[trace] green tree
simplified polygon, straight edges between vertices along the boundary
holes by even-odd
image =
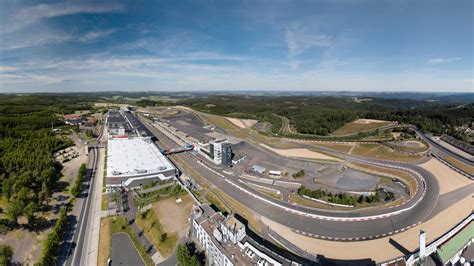
[[[177,261],[179,266],[197,266],[201,265],[200,261],[199,260],[195,254],[191,254],[189,249],[187,245],[178,245],[177,252],[176,251]]]
[[[6,245],[0,245],[0,265],[10,265],[13,254],[13,250],[10,246]]]
[[[26,206],[24,210],[24,212],[28,220],[28,223],[30,226],[34,224],[36,220],[35,213],[38,209],[38,205],[33,201],[30,201]]]

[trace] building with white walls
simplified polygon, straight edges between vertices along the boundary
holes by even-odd
[[[191,216],[192,223],[191,228],[191,237],[197,242],[198,246],[205,251],[208,265],[221,265],[225,266],[234,265],[256,265],[267,266],[274,265],[278,266],[283,265],[299,265],[292,262],[260,245],[246,235],[246,228],[244,224],[237,220],[234,216],[230,215],[226,217],[221,213],[214,210],[208,205],[201,205],[193,209]]]
[[[197,147],[201,154],[211,161],[218,165],[222,164],[227,165],[232,165],[232,149],[230,144],[227,140],[223,139],[217,139],[206,143],[198,143]]]

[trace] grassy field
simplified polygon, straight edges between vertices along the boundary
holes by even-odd
[[[452,157],[448,156],[446,157],[443,158],[443,159],[457,168],[471,175],[474,175],[474,167],[468,165]]]
[[[348,152],[353,148],[355,144],[346,144],[328,143],[314,143],[315,146],[318,146],[334,150],[346,153],[350,153]]]
[[[390,122],[386,121],[372,121],[365,123],[361,123],[361,122],[357,120],[345,124],[345,125],[333,132],[332,135],[339,136],[354,134],[361,132],[367,131],[382,127],[390,124]]]
[[[270,197],[274,198],[278,200],[282,200],[283,199],[283,195],[281,193],[279,194],[276,192],[271,190],[258,187],[251,187],[255,190]]]
[[[220,200],[214,192],[210,192],[205,195],[205,199],[211,204],[212,204],[222,212],[225,212],[230,213],[231,210],[226,207],[224,203]]]
[[[122,216],[118,216],[116,217],[111,217],[110,220],[109,225],[110,231],[110,236],[114,235],[115,233],[119,233],[123,232],[128,234],[139,253],[145,262],[145,264],[150,266],[154,265],[152,260],[150,256],[146,253],[145,247],[142,245],[137,236],[133,232],[131,228],[128,224],[126,217]]]
[[[410,161],[421,159],[424,155],[416,155],[406,154],[391,150],[391,149],[380,144],[357,143],[355,148],[352,150],[351,154],[362,156],[386,160]]]
[[[108,208],[108,198],[107,194],[102,194],[101,205],[101,210],[107,210]]]
[[[299,205],[308,207],[313,208],[322,209],[341,210],[348,210],[348,208],[342,208],[333,206],[326,204],[321,203],[311,200],[307,199],[295,194],[290,194],[289,197],[290,201]]]
[[[161,255],[165,257],[170,255],[176,245],[178,238],[178,233],[174,232],[165,232],[158,216],[152,208],[142,215],[138,213],[136,220],[137,225],[141,228],[147,237],[159,251]]]
[[[97,263],[99,266],[103,266],[107,265],[107,261],[110,256],[111,248],[111,244],[110,223],[110,219],[112,218],[106,217],[105,218],[101,218],[100,227],[99,242],[98,259]]]

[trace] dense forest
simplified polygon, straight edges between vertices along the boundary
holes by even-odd
[[[63,123],[58,119],[58,114],[70,113],[78,109],[89,109],[90,105],[80,101],[76,98],[64,96],[20,96],[0,95],[0,176],[1,194],[6,203],[4,207],[10,221],[16,223],[18,217],[25,216],[30,224],[35,224],[35,212],[40,211],[55,188],[60,174],[61,165],[52,158],[54,152],[73,144],[69,141],[62,140],[51,132],[51,125],[59,126]]]
[[[454,135],[453,127],[471,123],[474,119],[474,103],[458,105],[454,104],[447,105],[437,102],[422,100],[389,99],[381,98],[367,98],[363,101],[358,101],[351,97],[319,96],[283,96],[279,97],[263,96],[227,96],[198,97],[184,100],[181,104],[209,113],[241,118],[248,118],[275,123],[275,115],[287,117],[294,128],[300,133],[327,136],[345,124],[358,118],[378,119],[413,124],[417,125],[420,129],[440,134],[445,133]],[[279,127],[272,127],[273,134],[277,132]],[[463,136],[455,136],[460,138]]]

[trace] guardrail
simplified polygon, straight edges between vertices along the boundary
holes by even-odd
[[[434,157],[455,171],[469,178],[474,180],[474,176],[471,175],[456,167],[440,157],[436,155],[433,155],[433,157]]]
[[[270,237],[290,251],[302,257],[311,261],[317,262],[319,261],[318,256],[306,251],[295,245],[268,227],[266,229],[268,234]]]

